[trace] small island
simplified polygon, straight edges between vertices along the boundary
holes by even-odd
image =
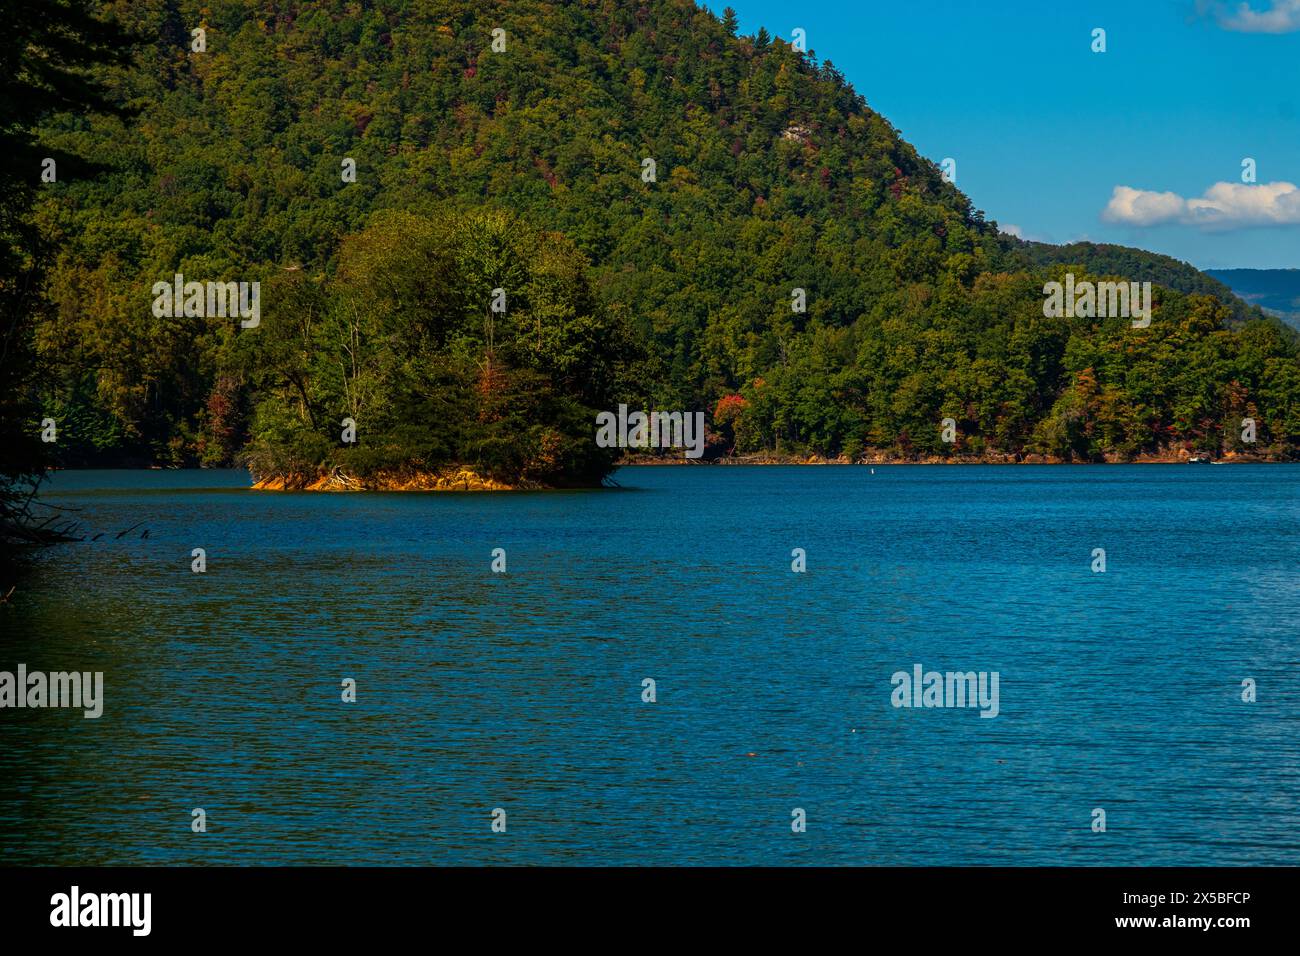
[[[617,312],[601,308],[590,290],[584,257],[562,236],[535,231],[506,213],[484,212],[431,218],[404,213],[386,213],[343,243],[338,273],[325,279],[287,271],[272,284],[276,307],[267,311],[256,336],[241,336],[243,367],[259,398],[251,414],[250,440],[240,456],[260,490],[500,490],[598,486],[614,467],[618,450],[597,447],[592,424],[598,409],[609,406],[629,367],[631,333]]]

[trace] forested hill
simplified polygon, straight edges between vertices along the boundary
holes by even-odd
[[[1261,313],[1235,292],[1224,275],[1211,270],[1202,271],[1172,257],[1124,246],[1086,242],[1058,245],[1036,242],[1021,242],[1016,245],[1016,253],[1031,267],[1085,263],[1093,273],[1126,276],[1132,281],[1149,281],[1181,292],[1215,296],[1230,306],[1233,326],[1261,317]]]
[[[535,382],[529,395],[549,409],[550,386],[563,391],[565,421],[610,401],[708,411],[714,448],[857,455],[862,449],[1125,457],[1186,442],[1232,447],[1242,415],[1259,417],[1261,446],[1286,455],[1300,440],[1300,383],[1292,340],[1191,268],[1135,250],[1085,245],[1053,251],[1005,237],[826,62],[764,32],[738,38],[734,14],[718,17],[686,0],[543,2],[135,0],[107,4],[107,12],[151,40],[136,69],[110,81],[141,112],[131,120],[62,117],[43,131],[47,145],[113,165],[99,180],[49,184],[37,214],[50,239],[62,244],[38,341],[56,376],[45,406],[69,424],[66,461],[228,462],[249,441],[266,453],[294,441],[300,457],[320,456],[359,392],[385,414],[389,447],[408,440],[436,458],[485,444],[479,433],[401,438],[414,365],[377,356],[358,381],[338,380],[331,346],[289,320],[344,300],[384,303],[373,329],[410,352],[433,344],[460,363],[437,387],[495,390],[492,336],[470,302],[433,330],[418,324],[460,293],[437,283],[497,273],[463,266],[485,221],[538,291],[562,272],[571,292],[535,305],[536,339],[512,330],[517,369],[542,377],[578,361],[601,364],[600,389]],[[1136,281],[1166,275],[1149,329],[1117,319],[1043,318],[1043,282],[1069,269]],[[150,310],[151,286],[180,272],[189,280],[262,280],[264,328],[211,318],[160,321]],[[427,238],[404,265],[399,238],[407,229]],[[956,420],[957,442],[941,444],[939,421]],[[202,26],[207,49],[194,53],[190,31]],[[435,407],[484,419],[447,398]]]

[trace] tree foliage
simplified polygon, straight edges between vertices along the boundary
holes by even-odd
[[[484,271],[468,250],[502,222],[518,235],[517,272],[496,279],[526,309],[510,314],[494,346],[519,413],[553,419],[499,419],[528,437],[600,399],[668,409],[714,409],[729,394],[727,437],[738,451],[1046,454],[1071,458],[1124,457],[1188,442],[1231,448],[1237,414],[1254,410],[1262,447],[1290,456],[1300,439],[1295,338],[1185,263],[1117,246],[1042,247],[1005,236],[849,86],[834,65],[771,35],[735,36],[735,15],[722,19],[686,0],[548,2],[286,0],[142,0],[108,5],[126,26],[154,38],[152,55],[111,81],[143,109],[136,119],[64,115],[44,125],[45,143],[113,164],[113,175],[50,189],[38,212],[45,237],[62,244],[36,341],[62,372],[44,400],[73,423],[67,461],[231,462],[251,438],[254,454],[270,454],[269,434],[307,461],[335,456],[337,422],[354,406],[375,415],[355,453],[388,456],[403,417],[442,416],[409,442],[421,456],[476,455],[507,470],[526,467],[540,438],[510,442],[503,427],[470,441],[484,413],[472,368],[487,352],[479,319]],[[156,320],[149,310],[151,284],[180,272],[193,279],[264,281],[264,329],[241,331],[227,319]],[[1044,319],[1042,284],[1064,273],[1160,283],[1150,329],[1111,319]],[[296,322],[318,314],[312,333],[340,347],[350,301],[364,330],[367,372],[334,373]],[[938,442],[941,417],[960,422],[956,447]],[[189,51],[189,30],[206,26],[207,53]],[[548,299],[514,284],[544,281],[560,289]],[[793,289],[806,290],[806,312],[791,310]],[[356,160],[356,182],[341,179],[343,159]],[[635,351],[642,355],[634,372],[615,373]],[[644,158],[655,160],[655,181],[641,179]],[[495,28],[505,29],[506,50],[491,49]]]
[[[49,463],[48,443],[41,441],[43,398],[50,396],[50,371],[41,362],[37,346],[38,332],[47,304],[41,290],[53,248],[31,213],[42,174],[93,176],[99,167],[63,150],[40,146],[34,129],[42,119],[57,112],[127,114],[116,95],[92,75],[92,68],[128,64],[135,40],[117,25],[97,18],[93,4],[84,0],[7,0],[3,8],[3,28],[0,32],[0,73],[5,79],[0,92],[0,238],[0,545],[49,538],[50,523],[32,521],[30,507],[33,494]]]
[[[469,466],[479,475],[509,484],[594,484],[612,469],[614,452],[594,446],[591,427],[597,411],[610,405],[633,348],[630,330],[618,315],[603,309],[592,294],[581,255],[563,237],[535,232],[500,212],[431,219],[400,212],[380,213],[366,230],[344,241],[337,274],[317,281],[294,271],[273,284],[277,307],[256,335],[240,336],[243,363],[257,399],[251,442],[244,456],[255,474],[305,485],[327,471],[350,476],[435,472],[450,465]],[[356,442],[344,441],[343,419],[356,424]]]

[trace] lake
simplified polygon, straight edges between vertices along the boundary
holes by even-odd
[[[0,864],[1006,864],[1300,864],[1300,465],[632,467],[615,474],[622,490],[529,493],[255,493],[240,471],[60,472],[45,494],[104,538],[46,549],[0,614],[0,670],[103,671],[103,716],[90,720],[74,709],[0,709]],[[894,673],[928,670],[999,674],[997,717],[966,707],[894,707]],[[206,811],[207,833],[191,832],[193,809]],[[206,572],[191,571],[194,548],[205,549]],[[342,702],[344,678],[356,680],[356,702]],[[806,572],[792,572],[793,549],[805,550]],[[493,572],[493,549],[505,549],[506,572]],[[494,809],[506,811],[506,832],[492,832]]]

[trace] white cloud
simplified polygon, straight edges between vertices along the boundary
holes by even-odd
[[[1254,33],[1286,33],[1300,30],[1300,0],[1266,0],[1263,9],[1257,10],[1248,2],[1229,3],[1215,2],[1211,4],[1217,22],[1223,28],[1230,31]]]
[[[1211,229],[1230,229],[1246,227],[1300,224],[1300,189],[1288,181],[1257,184],[1217,182],[1200,197],[1186,199],[1173,192],[1154,192],[1117,185],[1101,216],[1103,221],[1142,227],[1175,223]]]
[[[1172,192],[1161,193],[1134,189],[1127,186],[1115,186],[1110,200],[1102,213],[1103,221],[1142,226],[1154,225],[1166,222],[1177,221],[1186,210],[1186,200]]]
[[[1023,233],[1021,229],[1018,225],[1010,224],[1001,224],[999,228],[1000,232],[1010,235],[1017,238],[1023,238]]]

